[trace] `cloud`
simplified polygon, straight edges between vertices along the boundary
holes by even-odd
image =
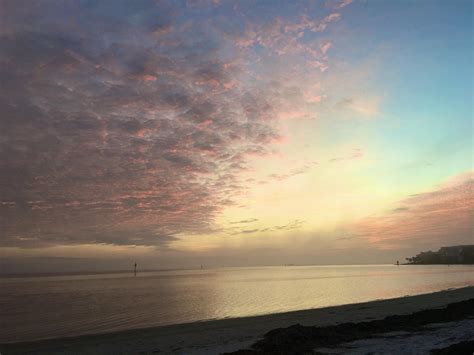
[[[329,8],[337,10],[341,9],[350,4],[353,3],[353,0],[329,0],[327,1],[326,2],[326,6]]]
[[[330,11],[313,18],[301,10],[295,18],[277,19],[273,17],[253,21],[233,10],[244,24],[227,21],[226,4],[196,2],[183,6],[173,2],[139,1],[66,1],[58,2],[35,2],[26,7],[15,1],[3,1],[4,19],[0,33],[0,109],[3,115],[0,124],[0,246],[40,247],[56,245],[97,244],[133,245],[165,247],[179,236],[197,234],[215,229],[215,218],[245,193],[246,185],[242,172],[248,171],[249,158],[270,154],[273,144],[283,139],[277,123],[287,113],[287,119],[307,118],[325,95],[304,79],[316,80],[322,69],[329,67],[327,55],[331,42],[317,38],[303,41],[299,32],[318,33],[342,17]],[[311,77],[297,63],[289,69],[282,57],[305,61],[318,61],[322,63]],[[289,177],[305,172],[301,170],[289,171]],[[292,81],[285,78],[289,73],[294,73]],[[209,16],[208,11],[215,11],[217,16]],[[206,21],[193,21],[200,16]]]
[[[252,218],[248,219],[237,221],[230,222],[229,224],[243,224],[252,223],[257,221],[259,220],[255,218]]]
[[[390,210],[395,213],[404,212],[409,210],[409,208],[405,207],[400,207]]]
[[[237,233],[240,234],[247,234],[254,233],[260,231],[259,229],[253,229],[249,230],[243,230]]]
[[[324,54],[326,54],[331,47],[332,47],[332,43],[330,42],[325,42],[320,45],[321,52]]]
[[[414,195],[400,202],[401,206],[392,210],[390,214],[370,217],[362,221],[356,226],[355,230],[367,236],[368,240],[377,247],[383,249],[398,248],[402,246],[415,246],[432,248],[438,246],[471,243],[474,232],[474,201],[473,186],[474,180],[472,172],[467,172],[451,179],[432,191]]]
[[[337,13],[330,13],[323,18],[317,19],[304,13],[297,19],[284,19],[277,17],[269,23],[263,21],[247,23],[244,32],[236,35],[233,39],[241,50],[248,50],[256,46],[260,46],[266,49],[266,56],[301,58],[312,64],[312,67],[324,71],[329,67],[327,60],[326,53],[333,44],[328,41],[322,41],[319,39],[308,40],[308,34],[315,33],[324,32],[331,23],[341,20],[341,14]]]
[[[238,176],[251,154],[266,154],[267,145],[279,136],[272,124],[272,107],[265,100],[265,94],[257,90],[225,87],[235,74],[218,55],[223,42],[203,33],[205,27],[199,24],[177,31],[181,21],[175,17],[176,8],[150,1],[131,3],[127,1],[107,2],[46,2],[26,8],[8,0],[3,8],[8,15],[0,37],[0,49],[2,54],[0,104],[2,112],[0,148],[1,214],[2,245],[27,247],[66,244],[100,243],[161,246],[174,240],[173,234],[192,233],[208,229],[217,214],[230,204],[243,188]]]
[[[329,161],[332,163],[341,161],[358,159],[364,156],[362,149],[358,148],[354,149],[350,155],[337,157],[330,159]]]
[[[282,225],[278,225],[269,227],[261,228],[250,229],[238,230],[233,229],[235,228],[228,229],[228,233],[232,235],[247,234],[251,234],[259,232],[261,233],[268,232],[287,231],[299,229],[305,222],[302,220],[293,220],[286,224]]]
[[[355,115],[363,117],[372,117],[376,116],[380,114],[379,108],[379,104],[377,99],[367,99],[357,98],[359,99],[351,98],[345,98],[335,103],[334,107],[337,111],[348,112]]]
[[[306,173],[310,171],[314,166],[318,164],[318,163],[314,161],[305,164],[300,167],[289,170],[288,173],[282,174],[271,174],[266,177],[269,179],[281,181],[292,177],[298,175]]]

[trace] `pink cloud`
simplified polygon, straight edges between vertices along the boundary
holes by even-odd
[[[474,215],[473,172],[467,172],[448,181],[432,191],[411,196],[400,202],[398,207],[384,215],[366,218],[355,227],[356,232],[366,236],[370,243],[381,249],[394,249],[404,246],[425,246],[431,248],[435,248],[439,246],[456,244],[471,243],[474,233]]]
[[[202,23],[183,17],[182,12],[207,10],[208,1],[189,2],[191,9],[181,9],[158,2],[141,2],[132,6],[127,2],[108,4],[75,5],[73,12],[68,1],[57,4],[47,3],[30,8],[18,6],[9,15],[9,32],[2,36],[1,50],[10,66],[0,69],[8,78],[1,92],[16,94],[0,102],[3,117],[1,134],[6,149],[0,157],[0,170],[5,177],[3,195],[0,204],[0,224],[7,224],[3,245],[33,247],[47,245],[97,243],[127,245],[159,245],[174,240],[172,236],[207,231],[220,213],[245,191],[244,172],[249,170],[249,158],[274,154],[273,145],[285,139],[279,131],[279,119],[314,118],[314,104],[322,101],[318,75],[329,67],[326,55],[332,44],[308,32],[321,32],[342,16],[337,13],[312,18],[301,10],[303,16],[252,20],[245,16],[245,31],[237,34],[219,20],[211,19]],[[69,16],[73,13],[79,20],[72,30]],[[304,167],[286,173],[290,176],[304,173]],[[112,10],[117,13],[117,17],[109,17]]]
[[[324,56],[326,54],[328,50],[332,47],[332,43],[330,42],[326,42],[320,45],[321,52],[323,53]]]
[[[337,9],[341,9],[350,4],[353,3],[353,0],[329,0],[325,3],[328,8]]]
[[[313,24],[310,28],[311,31],[316,32],[320,32],[324,31],[331,22],[339,21],[341,19],[341,15],[338,13],[332,13],[324,18],[319,24]]]

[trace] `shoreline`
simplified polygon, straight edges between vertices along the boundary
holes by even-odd
[[[385,263],[383,264],[377,263],[371,264],[299,264],[277,265],[261,265],[239,266],[218,266],[204,267],[202,270],[200,267],[184,268],[143,269],[137,269],[137,275],[141,273],[164,272],[186,271],[213,270],[243,268],[261,268],[284,267],[326,267],[375,266],[448,266],[474,266],[474,264],[468,263],[456,263],[446,264],[440,263],[432,264],[410,263],[400,263],[399,265],[391,263]],[[76,276],[91,276],[113,274],[129,274],[133,275],[133,269],[124,269],[120,270],[88,270],[78,271],[56,272],[24,272],[18,273],[8,272],[0,273],[0,280],[5,279],[46,278],[53,277]]]
[[[287,327],[297,324],[305,326],[326,326],[349,322],[359,322],[380,319],[392,315],[406,315],[422,310],[438,308],[454,303],[474,298],[474,285],[462,288],[412,296],[321,308],[249,317],[206,321],[108,333],[85,335],[73,337],[48,339],[28,342],[1,344],[0,349],[1,354],[13,354],[31,352],[38,353],[59,354],[72,352],[94,354],[158,353],[165,354],[169,353],[184,354],[217,354],[247,348],[272,329]]]
[[[305,326],[298,324],[287,327],[274,329],[264,335],[264,337],[249,347],[225,355],[247,355],[270,354],[292,355],[307,354],[379,354],[406,353],[427,354],[436,351],[446,351],[453,346],[472,350],[466,353],[470,355],[474,349],[474,297],[468,300],[451,303],[443,307],[433,308],[422,310],[406,315],[391,315],[382,319],[370,320],[359,322],[347,322],[326,326]]]

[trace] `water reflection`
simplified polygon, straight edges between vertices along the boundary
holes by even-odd
[[[140,273],[135,277],[131,274],[115,274],[49,277],[20,279],[1,279],[0,316],[3,326],[0,342],[29,340],[48,337],[57,337],[196,321],[282,312],[411,295],[474,284],[474,266],[410,266],[372,265],[368,266],[333,266],[230,268],[208,270],[168,271]]]

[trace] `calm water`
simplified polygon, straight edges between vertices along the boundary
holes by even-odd
[[[474,266],[410,266],[372,265],[368,266],[317,266],[295,267],[226,268],[207,270],[146,272],[135,277],[131,274],[113,274],[0,279],[0,343],[85,334],[223,318],[248,316],[314,308],[425,293],[474,284]]]

